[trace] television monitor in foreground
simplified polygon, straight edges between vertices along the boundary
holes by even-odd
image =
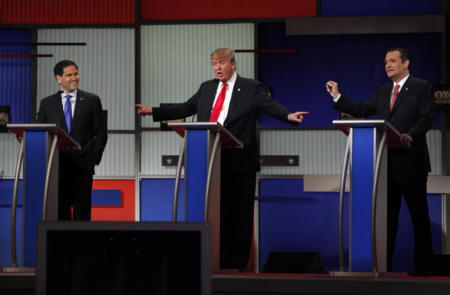
[[[211,260],[210,227],[207,223],[131,222],[39,222],[38,227],[36,289],[37,295],[92,294],[158,294],[211,294]]]

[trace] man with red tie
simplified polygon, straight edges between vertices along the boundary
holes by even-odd
[[[233,49],[219,48],[211,53],[211,63],[217,79],[207,81],[202,83],[198,91],[189,99],[183,103],[156,108],[136,104],[138,115],[153,115],[153,121],[169,120],[182,118],[196,114],[198,122],[216,121],[220,123],[244,144],[244,149],[226,149],[222,150],[221,168],[221,268],[244,270],[247,264],[250,252],[253,227],[253,207],[255,191],[256,172],[259,168],[259,156],[256,135],[256,127],[259,114],[263,112],[280,120],[296,124],[301,123],[306,112],[298,112],[292,113],[263,90],[263,85],[254,80],[241,77],[236,73],[236,63]]]
[[[429,82],[413,77],[410,73],[411,54],[404,48],[393,48],[386,51],[385,64],[386,75],[393,81],[379,86],[373,96],[365,101],[359,102],[353,101],[339,93],[338,84],[333,81],[326,82],[326,88],[335,101],[334,108],[358,117],[364,117],[377,114],[380,119],[386,119],[401,133],[400,140],[404,148],[388,148],[388,182],[387,205],[387,241],[388,271],[392,271],[392,260],[394,252],[402,194],[411,216],[414,228],[414,243],[415,273],[422,274],[429,271],[428,266],[432,253],[432,244],[426,187],[428,174],[431,170],[429,155],[426,139],[426,133],[432,125],[434,113],[434,99],[432,87]]]

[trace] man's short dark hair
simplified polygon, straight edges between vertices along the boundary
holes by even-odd
[[[386,51],[386,54],[390,52],[397,51],[399,52],[402,63],[403,63],[407,60],[409,60],[409,63],[408,70],[410,70],[412,60],[411,59],[411,54],[409,50],[402,48],[391,48]]]
[[[55,65],[53,70],[55,76],[59,75],[62,76],[65,68],[69,66],[75,66],[78,71],[78,67],[75,62],[68,60],[63,60],[61,61],[60,61]]]

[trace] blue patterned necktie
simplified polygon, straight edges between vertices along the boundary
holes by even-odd
[[[64,114],[68,132],[69,134],[71,130],[72,112],[72,105],[70,101],[71,95],[65,95],[66,101],[64,109]]]

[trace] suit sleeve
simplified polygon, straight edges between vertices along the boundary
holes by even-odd
[[[377,95],[375,95],[368,99],[362,102],[354,101],[342,95],[339,99],[334,105],[334,109],[339,111],[344,112],[357,117],[365,117],[373,115],[377,113],[376,103]]]
[[[270,116],[280,120],[288,123],[293,124],[293,122],[288,121],[287,117],[291,113],[288,108],[283,105],[271,97],[268,93],[263,90],[263,85],[258,83],[257,88],[257,96],[259,109]],[[298,125],[295,122],[294,125]]]
[[[92,152],[93,154],[95,164],[97,165],[100,163],[102,156],[104,150],[107,142],[107,113],[103,110],[100,98],[96,95],[94,104],[93,123],[94,145]]]
[[[410,135],[413,139],[417,139],[417,137],[423,135],[431,128],[434,116],[434,94],[432,86],[430,83],[426,83],[426,84],[420,96],[418,109],[419,111],[419,116],[417,121],[411,127],[406,133]]]
[[[36,123],[45,123],[47,122],[46,115],[46,102],[44,98],[40,103],[38,114],[36,121]]]
[[[197,104],[201,96],[202,86],[200,88],[190,99],[183,103],[179,103],[162,107],[153,107],[153,120],[156,122],[164,120],[172,120],[179,119],[191,116],[197,112]]]

